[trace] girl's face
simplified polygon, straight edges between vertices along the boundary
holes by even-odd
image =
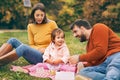
[[[45,14],[44,12],[40,10],[36,10],[34,14],[35,21],[39,24],[41,24],[44,18]]]
[[[64,42],[64,37],[63,33],[59,33],[61,34],[56,34],[54,41],[55,45],[57,46],[61,46]]]

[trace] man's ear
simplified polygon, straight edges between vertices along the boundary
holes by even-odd
[[[86,28],[83,26],[81,26],[81,30],[84,30]]]

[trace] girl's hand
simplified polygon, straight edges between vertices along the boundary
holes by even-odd
[[[54,66],[55,65],[57,65],[64,62],[60,59],[57,59],[53,61]]]
[[[53,61],[51,59],[47,59],[45,62],[50,64],[53,65]]]

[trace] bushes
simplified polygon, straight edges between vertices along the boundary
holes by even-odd
[[[86,19],[91,22],[92,25],[98,22],[104,23],[114,30],[120,32],[120,13],[120,0],[114,0],[116,1],[108,0],[74,0],[31,0],[32,5],[36,3],[41,2],[45,4],[46,8],[47,16],[51,19],[56,21],[59,27],[61,27],[63,29],[68,30],[68,26],[75,20],[79,18],[84,19],[82,18]],[[27,21],[28,21],[28,17],[30,13],[32,8],[28,8],[30,9],[24,7],[23,4],[22,0],[16,0],[6,1],[4,0],[0,2],[0,28],[3,29],[3,28],[10,29],[26,29]],[[5,4],[7,5],[4,5]]]

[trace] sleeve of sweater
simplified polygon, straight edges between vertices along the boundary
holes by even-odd
[[[27,27],[28,37],[29,45],[33,48],[37,49],[39,47],[35,46],[34,40],[34,36],[31,30],[30,24],[29,23]]]
[[[100,60],[103,59],[106,54],[108,47],[109,33],[108,27],[106,25],[98,23],[99,24],[97,24],[93,26],[93,30],[90,36],[90,38],[88,42],[87,49],[87,53],[85,54],[80,55],[80,61],[85,61],[90,62],[90,63],[95,61],[95,62]]]
[[[34,43],[34,39],[33,35],[31,31],[30,25],[29,23],[27,27],[28,37],[29,45],[33,45]]]
[[[55,21],[53,21],[51,25],[52,25],[52,29],[58,28],[58,27]]]

